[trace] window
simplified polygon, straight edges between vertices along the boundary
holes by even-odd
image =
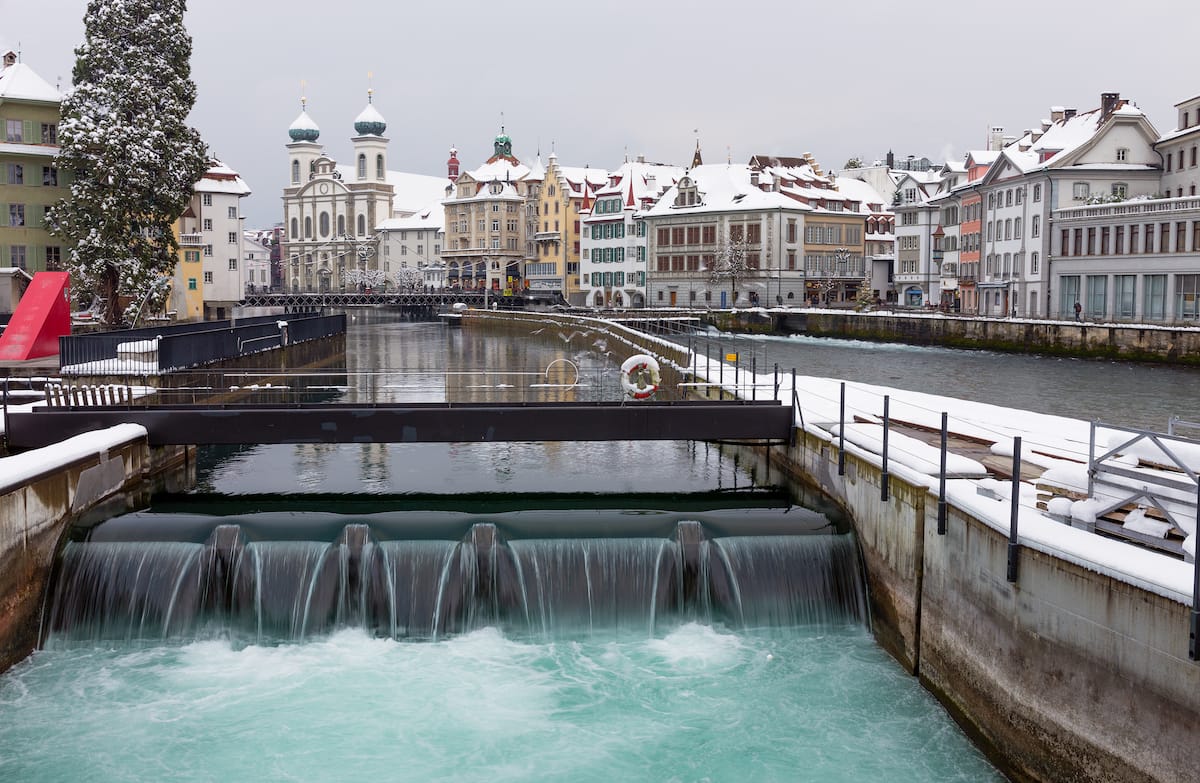
[[[1128,159],[1128,154],[1129,150],[1126,148],[1118,148],[1116,151],[1116,162],[1126,162]]]
[[[232,231],[227,234],[229,244],[237,244],[237,232],[232,232]]]
[[[386,178],[384,159],[383,155],[377,155],[376,160],[376,178],[379,180],[385,180]]]
[[[1006,190],[1005,199],[1005,206],[1009,207],[1013,206],[1013,193],[1012,189]]]
[[[1040,216],[1036,215],[1032,217],[1031,230],[1031,235],[1034,239],[1040,237]]]
[[[1040,202],[1042,194],[1042,188],[1041,184],[1035,184],[1033,187],[1033,196],[1032,200],[1035,202]]]
[[[9,204],[9,227],[19,227],[25,225],[25,206],[22,204]]]
[[[357,234],[360,236],[365,236],[367,232],[366,231],[366,222],[365,215],[361,214],[357,216]]]
[[[291,165],[291,178],[293,184],[299,184],[300,180],[300,166],[299,161],[293,161]]]
[[[61,253],[61,247],[57,246],[48,246],[45,248],[46,254],[46,267],[48,271],[57,271],[61,269],[62,260]]]
[[[1111,195],[1124,200],[1127,196],[1128,187],[1127,183],[1113,183],[1111,187]]]
[[[214,281],[214,273],[211,271],[205,271],[203,274],[203,279],[205,284],[212,284]]]
[[[205,257],[213,257],[213,245],[205,245],[203,249],[203,253]]]
[[[24,139],[23,130],[23,121],[10,119],[6,123],[6,141],[12,143],[23,143]]]
[[[230,258],[228,261],[228,269],[231,271],[236,271],[238,267],[238,260],[235,258]]]
[[[10,264],[13,268],[26,269],[26,250],[25,246],[18,245],[10,246]]]
[[[213,227],[212,219],[206,219],[208,218],[202,220],[202,231],[211,231]]]
[[[201,198],[202,206],[210,207],[213,204],[212,195],[211,193],[204,193]]]
[[[21,164],[9,163],[6,164],[7,184],[12,185],[19,185],[23,184],[23,167]]]
[[[1061,317],[1068,318],[1074,317],[1074,304],[1080,301],[1080,286],[1081,280],[1078,275],[1065,275],[1060,278],[1060,296],[1058,312]]]
[[[1040,254],[1036,251],[1031,254],[1031,264],[1030,271],[1031,275],[1036,275],[1040,274]]]
[[[1090,195],[1090,187],[1088,183],[1084,182],[1077,182],[1073,184],[1073,198],[1076,200],[1086,200]]]
[[[1195,319],[1200,318],[1200,274],[1181,274],[1175,276],[1176,302],[1176,308],[1175,317],[1179,319]]]
[[[1136,298],[1135,297],[1136,275],[1114,275],[1114,313],[1117,317],[1125,319],[1133,319],[1135,314],[1134,310]]]
[[[227,217],[232,220],[236,220],[238,217],[238,211],[236,206],[229,206],[227,212]]]
[[[290,223],[290,235],[292,239],[298,238],[298,218],[292,217]]]
[[[1143,306],[1142,319],[1147,320],[1161,320],[1165,319],[1166,285],[1167,280],[1165,274],[1147,275],[1143,277]]]
[[[57,186],[58,184],[57,168],[48,166],[42,168],[42,184],[45,186]]]
[[[57,144],[57,125],[52,123],[41,123],[41,138],[43,144]]]
[[[1021,205],[1023,202],[1023,198],[1024,188],[1019,188],[1016,190],[1015,201],[1016,205]]]
[[[193,277],[188,278],[187,289],[193,291],[197,290],[197,279]]]
[[[367,174],[366,165],[367,167],[365,154],[360,154],[357,159],[357,178],[360,180],[366,179]]]

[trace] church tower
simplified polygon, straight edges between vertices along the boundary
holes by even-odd
[[[350,182],[387,183],[387,163],[386,156],[388,139],[383,136],[387,126],[386,121],[373,105],[373,90],[368,90],[368,104],[356,119],[354,125],[356,136],[352,138],[354,153],[354,175]]]
[[[288,181],[291,187],[299,187],[305,184],[310,178],[314,162],[322,154],[322,147],[317,141],[320,134],[319,128],[306,111],[306,99],[301,97],[302,111],[290,127],[288,131],[291,141],[287,146],[289,157],[290,173]]]

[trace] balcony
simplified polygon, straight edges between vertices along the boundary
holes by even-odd
[[[203,247],[204,245],[202,233],[190,233],[186,234],[180,234],[179,243],[181,247],[194,248]]]

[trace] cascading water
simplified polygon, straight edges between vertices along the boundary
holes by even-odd
[[[547,538],[511,538],[493,522],[474,522],[462,537],[379,540],[369,523],[346,523],[333,542],[302,540],[249,540],[239,525],[218,524],[205,542],[71,541],[63,555],[46,625],[48,645],[100,640],[131,642],[231,637],[243,643],[276,643],[324,636],[342,627],[364,627],[371,635],[397,639],[437,639],[495,625],[507,633],[552,638],[599,632],[648,636],[689,619],[739,627],[860,624],[866,616],[854,542],[848,535],[821,534],[709,537],[701,522],[677,519],[670,536]],[[588,532],[575,525],[565,526],[578,536]]]

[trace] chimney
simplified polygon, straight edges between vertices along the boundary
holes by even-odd
[[[659,195],[656,183],[656,175],[652,173],[646,176],[646,185],[649,192],[653,194],[655,199]]]
[[[886,165],[889,170],[893,170],[895,162],[893,151],[889,150],[886,157]]]
[[[1073,108],[1063,108],[1063,120],[1068,121],[1074,118],[1077,113],[1077,109]]]
[[[750,175],[750,179],[751,185],[755,187],[759,187],[760,181],[759,182],[760,176],[758,171],[751,171]]]
[[[639,154],[636,158],[636,162],[640,164],[644,164],[645,162],[645,158],[644,154]]]
[[[1064,108],[1060,106],[1054,106],[1050,108],[1051,114],[1051,123],[1059,122],[1064,119]]]
[[[17,54],[13,51],[9,50],[4,53],[3,58],[3,67],[6,68],[16,64],[17,60]]]
[[[1120,99],[1119,93],[1115,92],[1106,92],[1101,94],[1101,122],[1107,119],[1119,105]]]

